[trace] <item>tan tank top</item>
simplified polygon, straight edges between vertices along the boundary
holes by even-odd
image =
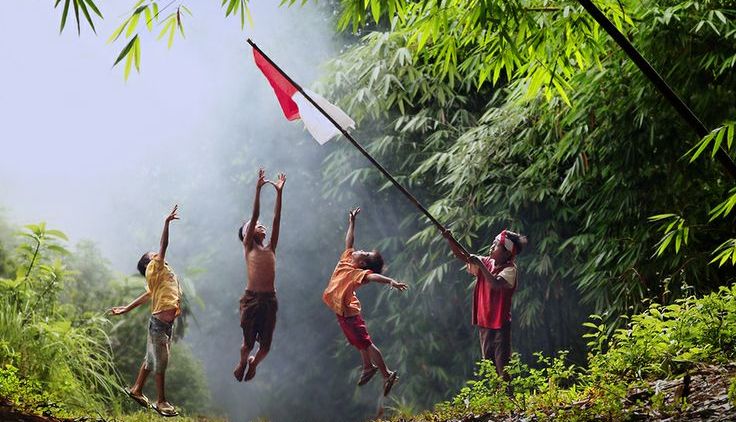
[[[275,279],[275,263],[276,265],[275,253],[268,247],[255,246],[249,252],[244,248],[246,254],[245,258],[246,262],[248,276],[247,289],[256,292],[271,292],[275,291],[274,285]]]

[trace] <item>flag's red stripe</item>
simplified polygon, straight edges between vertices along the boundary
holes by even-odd
[[[300,118],[299,111],[297,104],[290,98],[297,90],[291,83],[262,56],[258,50],[253,49],[253,53],[256,64],[270,83],[275,93],[286,118],[289,120],[295,120]]]

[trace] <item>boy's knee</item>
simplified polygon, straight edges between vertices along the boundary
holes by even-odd
[[[270,350],[271,346],[270,344],[268,345],[259,345],[259,351],[264,354],[268,353]]]

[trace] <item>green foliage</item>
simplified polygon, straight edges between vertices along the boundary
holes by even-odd
[[[599,354],[591,357],[590,362],[591,371],[601,370],[606,373],[623,376],[629,379],[644,379],[671,376],[682,373],[699,362],[715,362],[722,363],[734,358],[734,346],[736,342],[736,284],[729,287],[721,287],[718,291],[701,298],[688,297],[679,299],[670,305],[650,304],[646,311],[632,317],[629,327],[616,330],[611,339],[612,347],[604,354]]]
[[[18,376],[19,369],[7,363],[3,368],[0,368],[0,397],[7,401],[16,405],[18,410],[26,412],[47,415],[54,415],[58,417],[70,417],[74,413],[70,413],[55,391],[50,391],[40,382],[36,380],[31,380]]]
[[[736,133],[736,122],[730,121],[726,121],[723,125],[716,129],[706,136],[687,153],[691,157],[690,162],[694,162],[706,148],[712,147],[711,159],[716,153],[725,144],[725,150],[730,152],[733,147],[734,134]],[[731,238],[719,245],[713,252],[714,258],[709,262],[716,263],[720,267],[727,263],[736,266],[736,238]],[[732,188],[729,192],[728,197],[710,210],[710,221],[728,218],[736,205],[736,188]],[[736,60],[736,54],[731,60]]]
[[[390,25],[378,31],[363,26],[371,16],[371,2],[345,1],[343,21],[361,28],[362,39],[329,64],[330,77],[318,88],[345,108],[362,129],[354,135],[441,221],[449,225],[458,241],[484,254],[497,232],[506,227],[529,235],[530,247],[516,260],[522,276],[514,303],[515,347],[527,356],[543,347],[549,353],[561,347],[576,351],[574,329],[592,311],[600,315],[604,333],[611,333],[625,321],[621,318],[645,309],[647,298],[666,305],[693,292],[708,292],[734,280],[734,268],[709,266],[714,248],[718,262],[729,262],[736,255],[735,242],[722,243],[732,235],[733,217],[713,219],[728,209],[728,205],[716,206],[732,186],[712,159],[691,164],[682,159],[695,140],[674,111],[665,106],[646,78],[574,2],[551,5],[545,2],[443,1],[441,8],[429,0],[416,2],[379,2],[381,18],[390,18]],[[469,277],[461,275],[437,231],[403,199],[389,190],[378,174],[345,149],[335,149],[325,161],[325,176],[337,182],[325,190],[331,199],[345,200],[345,192],[361,185],[378,192],[360,200],[393,209],[382,221],[417,234],[408,239],[388,234],[372,239],[393,257],[391,267],[414,287],[417,294],[401,301],[380,302],[388,314],[412,321],[412,327],[387,322],[378,328],[408,340],[388,347],[387,355],[416,356],[430,353],[454,357],[435,369],[432,358],[410,372],[456,381],[466,362],[475,359],[471,330],[467,326],[467,313],[457,312],[457,306],[467,306]],[[736,55],[736,20],[719,18],[735,14],[732,3],[721,1],[650,1],[642,2],[596,2],[630,36],[631,40],[700,115],[706,125],[719,124],[736,114],[732,98],[736,91],[732,60]],[[402,386],[407,397],[422,401],[443,395],[440,388],[420,391],[410,381]],[[714,133],[713,141],[728,146],[728,128]],[[444,315],[431,326],[420,323],[429,315]],[[441,343],[424,333],[439,331],[447,336]],[[388,14],[388,3],[394,3],[395,13]]]
[[[113,324],[101,313],[106,309],[138,295],[143,289],[142,279],[137,277],[127,283],[118,283],[108,264],[90,242],[82,242],[73,254],[62,245],[66,237],[61,231],[48,229],[44,223],[26,226],[20,237],[26,240],[19,244],[12,260],[16,270],[13,278],[0,278],[0,396],[12,402],[20,409],[33,413],[46,413],[61,417],[84,415],[97,415],[99,411],[118,414],[125,408],[137,410],[123,393],[123,379],[133,381],[144,355],[148,312],[138,312]],[[185,345],[177,344],[173,347],[167,382],[168,395],[187,413],[212,411],[209,394],[201,364]],[[140,416],[130,420],[150,420]]]
[[[513,398],[507,395],[505,383],[497,376],[493,363],[489,361],[480,361],[474,379],[469,381],[452,400],[437,405],[434,412],[422,414],[414,418],[404,416],[405,420],[437,420],[460,419],[470,414],[492,417],[512,413],[517,416],[551,420],[581,421],[586,420],[625,420],[627,416],[623,404],[628,392],[648,380],[678,377],[697,365],[728,362],[736,358],[734,346],[736,339],[736,284],[700,298],[688,297],[666,306],[651,304],[644,312],[634,315],[625,329],[618,330],[611,336],[607,335],[603,325],[587,323],[592,329],[587,369],[568,363],[566,351],[560,352],[553,358],[538,354],[535,367],[526,366],[515,353],[507,369],[512,378]],[[652,406],[664,415],[677,412],[679,405],[665,404],[663,394],[651,397]],[[729,387],[729,399],[733,401],[736,382]],[[592,320],[600,321],[601,317],[593,315]]]
[[[130,40],[123,48],[114,62],[114,67],[125,58],[124,71],[124,79],[128,80],[132,64],[135,64],[136,70],[140,73],[141,46],[139,24],[142,17],[147,32],[152,32],[155,24],[160,24],[162,28],[159,33],[157,39],[167,36],[167,47],[171,48],[177,30],[184,38],[183,14],[193,15],[185,5],[176,6],[176,10],[161,18],[160,14],[172,4],[168,3],[160,10],[158,2],[150,0],[138,0],[134,5],[130,13],[110,36],[107,42],[112,43],[119,39],[124,32],[125,38]]]
[[[71,412],[85,412],[95,408],[115,405],[115,392],[120,389],[117,375],[114,369],[108,338],[105,329],[107,321],[98,315],[75,315],[74,310],[67,312],[59,305],[58,297],[69,274],[62,260],[69,253],[59,242],[67,238],[62,232],[46,228],[44,223],[36,225],[28,225],[22,235],[27,241],[18,246],[18,270],[14,279],[0,279],[0,364],[9,370],[13,368],[19,390],[15,396],[23,399],[21,405],[37,406],[36,402],[23,400],[46,400],[46,396],[35,394],[21,394],[22,390],[33,390],[39,385],[53,397],[59,408]]]
[[[75,20],[77,25],[78,34],[81,34],[80,17],[79,11],[81,10],[87,22],[95,33],[96,32],[90,12],[91,11],[100,18],[103,18],[102,14],[93,0],[63,0],[64,4],[61,18],[60,29],[60,33],[63,32],[68,16],[70,5],[72,6],[74,13]],[[62,1],[62,0],[55,0],[54,8],[58,7]]]
[[[660,228],[664,235],[657,245],[656,255],[660,256],[664,254],[670,244],[673,244],[675,249],[675,253],[679,253],[680,249],[682,245],[687,245],[689,236],[689,227],[685,226],[685,220],[680,216],[673,214],[662,214],[649,217],[649,222],[655,222],[664,221]],[[674,243],[672,242],[674,238]]]
[[[190,10],[185,4],[179,4],[174,11],[162,17],[159,15],[172,5],[173,1],[160,7],[160,2],[153,0],[136,0],[128,14],[123,18],[122,22],[112,33],[106,43],[114,43],[123,35],[128,41],[119,53],[114,62],[113,67],[125,59],[123,74],[125,81],[129,77],[132,66],[135,65],[136,71],[140,73],[141,51],[141,29],[139,23],[143,22],[146,32],[153,32],[155,24],[161,26],[157,39],[159,40],[166,37],[168,49],[172,46],[177,31],[183,39],[185,36],[183,19],[184,15],[193,16]],[[70,5],[73,6],[78,32],[81,33],[80,18],[79,13],[80,9],[92,30],[96,33],[90,10],[100,18],[104,17],[93,0],[64,0],[64,5],[61,17],[60,32],[62,32],[66,24]],[[253,22],[247,0],[223,0],[222,4],[226,17],[231,15],[240,17],[241,28],[244,28],[245,20],[252,26]],[[56,0],[54,7],[58,7],[63,0]]]

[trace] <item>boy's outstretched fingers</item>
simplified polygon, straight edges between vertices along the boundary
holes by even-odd
[[[178,204],[175,204],[175,205],[170,213],[166,218],[166,222],[169,222],[173,220],[178,220],[179,218],[177,214],[178,210]]]
[[[361,212],[361,208],[360,207],[356,207],[349,210],[349,216],[350,220],[354,220],[357,215]]]
[[[120,315],[124,313],[125,313],[125,306],[118,306],[110,308],[109,307],[108,312],[112,315]]]
[[[404,291],[408,289],[408,285],[406,283],[398,282],[396,282],[396,281],[392,283],[392,287],[393,287],[400,291]]]

